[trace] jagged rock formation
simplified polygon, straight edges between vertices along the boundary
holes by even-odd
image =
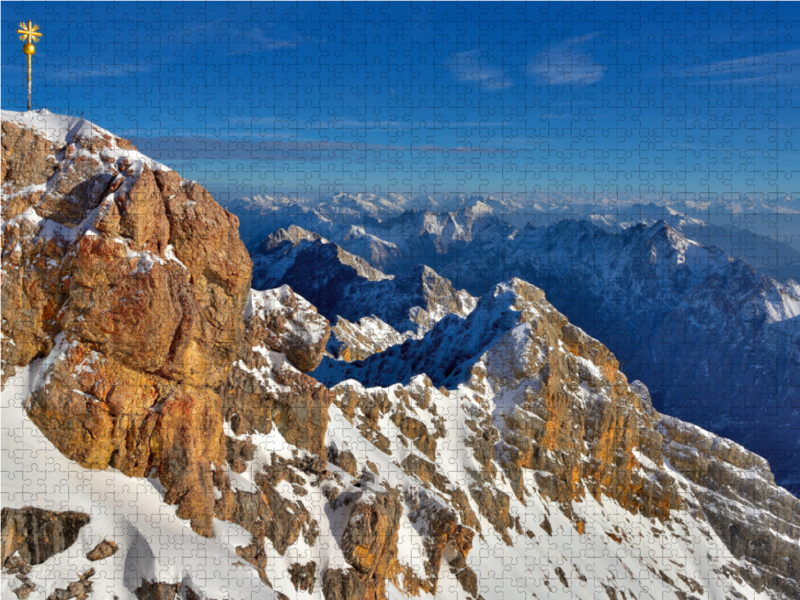
[[[400,333],[391,326],[374,316],[360,318],[356,324],[342,317],[338,317],[335,324],[331,329],[331,336],[326,349],[333,357],[339,360],[350,361],[360,360],[383,351],[392,346],[400,344],[414,335],[410,332]]]
[[[321,314],[333,321],[340,317],[354,323],[365,316],[379,319],[401,334],[408,332],[421,335],[446,314],[456,313],[465,316],[474,307],[475,299],[464,291],[455,289],[448,281],[426,266],[417,265],[395,277],[386,275],[372,267],[363,260],[321,237],[297,227],[291,227],[266,237],[253,255],[254,265],[253,286],[261,289],[287,285],[315,305]]]
[[[403,194],[355,194],[342,192],[334,195],[282,196],[261,195],[233,199],[225,207],[241,219],[240,230],[249,250],[254,250],[263,238],[281,228],[296,226],[321,234],[385,272],[394,272],[394,268],[416,254],[410,250],[430,247],[426,238],[438,236],[437,232],[458,231],[458,237],[475,239],[475,231],[496,229],[502,239],[527,226],[546,227],[564,220],[587,220],[608,231],[618,232],[641,223],[649,226],[663,220],[689,239],[708,246],[716,245],[732,256],[746,261],[761,273],[782,282],[800,279],[800,251],[780,239],[765,221],[762,225],[731,210],[730,197],[699,196],[693,200],[684,196],[681,200],[660,194],[649,194],[650,201],[638,194],[620,194],[603,197],[588,193],[550,192],[508,195],[477,194],[413,195]],[[775,215],[771,201],[762,196],[748,198],[752,214]],[[425,254],[427,260],[436,260],[436,254]]]
[[[386,312],[407,319],[409,305],[434,314],[426,332],[358,362],[335,362],[326,354],[330,323],[293,287],[251,291],[249,262],[236,233],[236,220],[216,205],[205,190],[126,147],[126,143],[84,121],[41,113],[3,113],[3,204],[14,215],[3,224],[3,364],[2,442],[15,467],[2,470],[4,597],[68,599],[103,594],[124,599],[283,598],[370,600],[405,597],[469,598],[553,596],[791,598],[800,594],[800,509],[797,499],[775,485],[765,462],[737,445],[654,411],[645,386],[628,382],[611,352],[555,311],[538,288],[517,279],[498,286],[474,307],[429,269],[416,271],[417,299],[447,298],[455,309],[416,302]],[[295,230],[271,249],[276,265],[295,263],[306,251],[321,259],[304,267],[347,269],[355,286],[401,291],[399,278],[388,278],[319,239],[297,241]],[[94,161],[82,177],[59,188],[78,160]],[[295,279],[319,291],[311,272]],[[323,374],[329,388],[307,372]],[[383,292],[364,297],[381,303]]]
[[[319,364],[330,335],[330,327],[328,321],[318,313],[312,305],[286,285],[276,289],[251,293],[245,313],[245,347],[249,347],[258,342],[263,342],[270,350],[285,354],[289,361],[299,369],[305,372],[314,370]]]
[[[787,578],[786,573],[800,574],[800,557],[797,552],[798,542],[797,518],[800,511],[799,500],[774,484],[774,477],[766,460],[723,438],[716,437],[697,427],[670,417],[662,417],[657,427],[663,438],[664,457],[684,476],[698,503],[693,509],[702,510],[714,529],[735,557],[755,568],[739,569],[739,574],[756,589],[778,589],[789,597],[799,593],[796,574]]]

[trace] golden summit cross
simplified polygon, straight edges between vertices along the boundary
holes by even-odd
[[[23,47],[23,51],[27,57],[27,103],[28,111],[32,110],[32,97],[31,60],[34,53],[35,55],[35,48],[34,43],[38,43],[43,34],[39,30],[39,26],[32,23],[32,21],[28,21],[27,24],[21,22],[17,31],[21,40],[26,42]]]

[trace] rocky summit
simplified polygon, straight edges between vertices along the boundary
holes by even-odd
[[[390,277],[322,237],[287,228],[253,248],[253,262],[239,236],[239,221],[198,184],[139,153],[129,142],[84,120],[44,112],[2,112],[2,597],[11,599],[136,598],[140,600],[290,598],[369,600],[416,598],[790,599],[800,597],[800,501],[775,483],[767,461],[729,440],[654,410],[646,386],[626,378],[612,352],[554,308],[540,288],[512,276],[474,299],[426,266]]]

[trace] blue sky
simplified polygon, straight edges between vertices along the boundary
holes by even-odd
[[[45,32],[34,59],[34,106],[80,116],[137,141],[141,149],[224,197],[257,193],[409,192],[530,193],[534,192],[740,194],[800,195],[800,135],[796,99],[800,90],[800,6],[789,3],[636,4],[542,3],[369,3],[58,3],[2,2],[2,108],[24,111],[24,56],[14,32],[19,21],[33,19]]]

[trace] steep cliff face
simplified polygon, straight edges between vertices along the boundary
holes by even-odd
[[[226,379],[243,337],[243,312],[250,284],[250,260],[238,236],[238,220],[218,206],[204,189],[138,153],[129,143],[76,119],[65,120],[42,111],[3,120],[4,203],[15,216],[5,224],[3,234],[3,343],[4,381],[15,369],[43,356],[48,365],[41,381],[36,381],[28,408],[32,420],[64,454],[86,468],[104,469],[111,466],[139,478],[155,469],[166,490],[165,501],[179,505],[179,516],[190,519],[196,531],[211,536],[213,507],[212,466],[224,462],[220,401],[213,389]],[[18,162],[37,165],[31,173]]]
[[[429,329],[385,350],[352,341],[372,356],[352,363],[326,358],[332,328],[314,306],[289,286],[261,291],[250,290],[250,262],[236,232],[237,224],[202,188],[136,152],[128,143],[84,121],[40,113],[3,113],[3,294],[2,491],[3,598],[85,598],[101,592],[119,598],[298,598],[376,600],[391,598],[596,597],[792,598],[800,595],[800,509],[797,499],[775,485],[766,462],[729,441],[653,411],[646,387],[626,380],[612,354],[550,306],[541,290],[516,278],[498,286],[468,310],[441,311]],[[274,243],[288,257],[303,243],[340,264],[342,250],[290,231]],[[420,297],[459,299],[440,277],[419,271]],[[306,263],[308,281],[330,262]],[[363,271],[369,286],[395,280]]]

